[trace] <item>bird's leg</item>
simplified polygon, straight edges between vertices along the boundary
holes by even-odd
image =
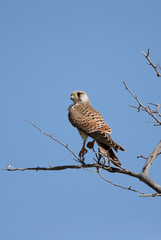
[[[84,155],[88,152],[86,148],[85,149],[86,140],[84,140],[82,148],[80,152],[79,151],[79,156],[80,158],[84,157]]]
[[[93,149],[94,147],[95,140],[92,141],[87,143],[87,147],[90,149]]]

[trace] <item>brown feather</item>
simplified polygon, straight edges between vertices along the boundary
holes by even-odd
[[[73,126],[78,128],[80,130],[87,134],[97,131],[103,131],[109,133],[111,133],[111,129],[105,121],[103,117],[99,112],[92,108],[92,106],[88,103],[80,102],[70,107],[69,110],[68,116],[69,120]]]
[[[98,145],[101,151],[114,165],[118,167],[122,166],[121,163],[113,151],[112,148],[104,144],[97,142]]]
[[[125,151],[125,149],[120,145],[114,141],[108,133],[101,131],[96,131],[91,133],[88,135],[97,141],[103,144],[111,147],[117,152],[118,150]]]

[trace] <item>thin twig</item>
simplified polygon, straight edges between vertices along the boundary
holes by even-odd
[[[151,111],[156,114],[158,114],[159,117],[161,117],[161,113],[159,112],[161,107],[161,104],[151,103],[148,104],[155,106],[157,109],[158,110],[152,109]]]
[[[149,48],[146,55],[142,50],[141,52],[145,57],[148,61],[148,64],[152,66],[156,72],[158,77],[161,77],[161,75],[158,70],[157,67],[158,66],[155,66],[152,62],[149,57]]]
[[[125,187],[121,185],[115,183],[109,180],[101,175],[100,171],[98,171],[99,176],[104,180],[109,183],[113,185],[114,186],[119,187],[123,189],[129,190],[135,192],[140,193],[144,195],[144,193],[142,192],[131,188],[131,186],[129,187]]]
[[[145,157],[142,155],[136,157],[138,158],[136,159],[141,158],[146,159],[147,161],[147,157]]]
[[[148,113],[150,116],[154,118],[156,122],[155,122],[154,126],[160,126],[161,124],[161,122],[155,115],[151,110],[150,107],[145,107],[140,101],[136,95],[128,88],[127,84],[123,81],[123,83],[125,87],[126,90],[135,98],[139,105],[138,107],[129,105],[132,107],[138,109],[138,113],[140,111],[144,111]]]
[[[37,126],[32,122],[30,122],[30,121],[25,119],[25,121],[32,125],[33,126],[43,134],[49,137],[53,140],[55,141],[64,147],[70,152],[71,152],[74,157],[80,162],[80,160],[76,154],[68,147],[69,146],[61,142],[54,137],[53,138],[52,134],[49,134],[43,131]]]

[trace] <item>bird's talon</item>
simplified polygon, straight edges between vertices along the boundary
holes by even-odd
[[[92,141],[87,143],[87,147],[90,149],[93,149],[95,140]]]
[[[82,148],[80,152],[79,151],[79,156],[80,158],[84,157],[84,155],[89,151],[85,148]]]

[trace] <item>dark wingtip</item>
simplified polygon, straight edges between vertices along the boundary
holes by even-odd
[[[121,146],[119,150],[124,151],[125,151],[127,150],[122,147]]]

